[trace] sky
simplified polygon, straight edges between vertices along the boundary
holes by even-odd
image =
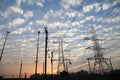
[[[44,61],[45,39],[45,27],[47,27],[48,33],[48,62],[47,73],[50,73],[50,63],[51,51],[54,51],[54,55],[53,58],[56,59],[58,58],[58,52],[59,44],[57,43],[61,37],[63,41],[63,49],[64,55],[66,59],[70,59],[72,64],[70,65],[69,66],[69,71],[74,72],[82,70],[88,70],[87,62],[86,59],[95,55],[92,49],[87,49],[88,47],[93,45],[91,40],[92,36],[91,31],[91,26],[93,26],[96,32],[96,35],[98,39],[102,39],[99,41],[100,46],[105,49],[103,51],[104,57],[111,58],[113,65],[114,69],[120,69],[120,63],[119,65],[120,57],[120,41],[119,43],[120,37],[120,1],[118,0],[0,0],[0,51],[2,51],[2,49],[6,34],[6,31],[10,31],[10,34],[8,36],[4,52],[2,58],[0,69],[0,75],[4,76],[5,77],[18,77],[19,72],[19,68],[21,60],[23,61],[23,66],[22,75],[23,77],[25,72],[29,76],[34,73],[35,64],[35,60],[37,49],[37,36],[38,36],[37,32],[40,31],[39,59],[38,64],[38,73],[42,73],[43,72],[42,67],[43,69],[42,65]],[[54,64],[54,74],[56,71],[57,63],[59,62],[55,61]],[[84,39],[89,38],[88,41]]]

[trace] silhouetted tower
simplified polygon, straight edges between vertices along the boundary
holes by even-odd
[[[22,68],[22,61],[21,59],[20,69],[19,74],[19,78],[21,78]]]
[[[44,64],[44,60],[43,63],[43,74],[45,74]]]
[[[53,76],[53,51],[51,51],[51,73]]]
[[[56,61],[58,62],[58,66],[60,63],[61,62],[61,65],[59,67],[57,67],[57,72],[59,75],[60,71],[65,71],[68,72],[68,65],[71,64],[71,60],[70,59],[66,59],[63,53],[63,56],[64,56],[64,63],[65,63],[65,67],[63,66],[63,63],[62,63],[63,59],[60,58],[58,55],[58,59],[55,59],[53,58],[53,52],[55,52],[53,50],[51,51],[51,74],[53,74],[53,62]],[[54,43],[57,43],[57,42],[54,42]],[[60,69],[63,68],[63,70]],[[63,58],[62,56],[61,57]],[[58,69],[58,68],[60,68]],[[61,60],[61,61],[60,61]],[[59,70],[59,71],[58,71]]]
[[[6,43],[6,39],[7,41],[8,34],[10,34],[10,32],[9,31],[5,32],[7,33],[5,39],[3,46],[1,53],[0,60],[0,64],[1,62],[1,61],[4,50]]]
[[[47,67],[47,47],[48,41],[47,43],[48,39],[48,32],[46,26],[45,28],[45,79],[46,79]]]
[[[58,61],[57,72],[58,75],[61,73],[59,72],[66,71],[67,73],[68,69],[68,62],[70,62],[69,65],[71,62],[71,60],[70,59],[66,59],[64,55],[64,51],[71,51],[69,50],[63,50],[63,43],[69,43],[64,41],[63,42],[62,38],[59,37],[59,41],[57,42],[52,41],[54,42],[52,43],[59,43],[59,47],[57,48],[59,48],[58,52],[59,50],[58,55],[58,59],[52,59],[52,61]]]
[[[62,38],[60,38],[59,45],[59,49],[58,62],[57,73],[59,74],[61,70],[62,67],[63,71],[65,71],[65,67],[66,69],[65,64],[64,58],[63,47],[63,43]]]
[[[107,71],[110,71],[112,69],[112,65],[111,67],[110,63],[108,63],[108,59],[106,58],[104,58],[102,49],[104,48],[101,48],[100,43],[99,45],[99,40],[101,39],[97,39],[96,31],[95,30],[93,26],[91,26],[92,31],[90,32],[93,34],[91,39],[93,43],[94,57],[93,58],[95,61],[93,65],[94,65],[93,70],[92,72],[89,60],[93,59],[91,58],[86,59],[88,60],[88,62],[90,73],[93,72],[91,73],[96,73],[97,72],[101,74],[102,74]],[[105,69],[105,65],[107,65],[107,69]],[[104,65],[103,66],[103,64],[104,64]]]
[[[38,60],[38,55],[39,43],[39,39],[40,31],[38,31],[38,36],[37,47],[36,60],[35,70],[35,74],[37,74],[37,70]]]

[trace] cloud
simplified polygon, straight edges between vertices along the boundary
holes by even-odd
[[[120,13],[120,9],[118,8],[116,8],[115,7],[114,12],[119,13]]]
[[[70,12],[67,13],[68,17],[74,17],[76,13],[74,12],[72,12],[68,13]]]
[[[26,1],[24,0],[16,0],[16,2],[17,6],[21,6],[21,3]]]
[[[45,0],[16,0],[16,4],[17,6],[21,6],[21,3],[26,3],[30,5],[33,5],[34,4],[40,7],[43,7],[44,5]]]
[[[35,23],[39,25],[46,25],[48,23],[44,20],[36,20]]]
[[[14,27],[18,25],[22,24],[26,21],[25,20],[21,18],[17,18],[12,21],[7,24],[11,27]]]
[[[55,10],[50,10],[44,15],[43,19],[47,21],[48,22],[54,22],[55,21],[56,23],[56,19],[58,21],[64,21],[65,19],[69,19],[73,18],[76,14],[77,12],[77,16],[75,17],[79,17],[83,16],[83,13],[78,12],[80,11],[71,10],[67,11],[60,9],[62,10],[53,11]]]
[[[102,21],[109,23],[116,23],[120,22],[120,16],[118,16],[116,17],[106,18]]]
[[[88,16],[84,19],[89,20],[93,19],[94,21],[95,17],[93,16]]]
[[[112,7],[113,6],[117,5],[118,3],[118,1],[114,1],[113,3],[104,3],[102,6],[102,10],[106,10]],[[119,3],[120,3],[120,2],[119,1]]]
[[[94,3],[84,6],[83,7],[83,12],[89,12],[94,9],[95,9],[96,13],[97,12],[101,10],[100,3]]]
[[[64,19],[65,19],[64,11],[62,10],[53,11],[55,10],[49,10],[43,17],[43,19],[47,21],[48,22],[52,22],[58,20],[56,21],[60,21]]]
[[[33,11],[26,11],[26,13],[24,13],[24,17],[27,18],[33,17],[34,13],[33,15]]]
[[[24,10],[20,8],[22,7],[15,5],[11,5],[13,6],[9,6],[5,11],[0,11],[0,15],[6,18],[10,16],[10,15],[17,14],[23,15],[24,11]]]
[[[47,24],[49,29],[58,28],[56,27],[63,28],[68,28],[69,26],[68,27],[68,22],[63,22],[58,21],[50,23]],[[78,23],[73,23],[73,25],[76,25]]]
[[[78,11],[72,10],[65,12],[64,14],[69,17],[71,18],[72,16],[72,18],[76,16],[76,17],[82,17],[83,15],[83,13]],[[78,15],[76,15],[76,14],[77,14]]]
[[[81,13],[77,11],[73,10],[67,11],[60,10],[56,11],[50,10],[44,15],[43,20],[45,20],[46,21],[49,28],[63,27],[65,28],[72,27],[67,25],[70,23],[70,19],[74,19],[73,18],[76,14],[77,13],[78,13],[76,17],[79,18],[83,17],[83,13]],[[76,26],[80,24],[79,21],[75,21],[71,23],[72,26]]]
[[[33,21],[31,21],[27,24],[30,26],[33,25]]]
[[[19,7],[17,6],[10,6],[8,10],[10,10],[12,12],[16,13],[23,14],[24,11]]]
[[[45,0],[27,0],[27,2],[29,5],[33,5],[34,4],[38,6],[43,7],[44,5]]]
[[[72,0],[66,1],[68,0],[62,0],[60,4],[61,4],[61,6],[65,9],[70,9],[71,6],[76,6],[81,4],[83,0]]]
[[[88,5],[84,7],[83,6],[83,11],[86,12],[92,11],[91,10],[95,7],[92,5]]]
[[[19,7],[21,4],[21,0],[16,0],[16,3]]]
[[[43,3],[42,2],[38,2],[37,5],[38,6],[43,7]]]
[[[9,10],[4,12],[0,11],[0,15],[6,18],[8,17],[8,16],[11,12]]]
[[[70,24],[73,26],[74,27],[75,26],[79,26],[77,25],[81,26],[80,25],[79,21],[75,21]]]
[[[111,4],[107,3],[105,4],[103,4],[102,9],[105,10],[109,9],[111,6]]]
[[[91,20],[95,21],[96,20],[95,16],[86,16],[84,19],[80,20],[81,25],[82,24],[86,22]]]
[[[120,21],[120,16],[115,16],[115,17],[103,18],[104,17],[97,18],[97,20],[98,22],[109,23],[109,24],[114,23],[119,23]]]
[[[18,28],[11,32],[11,34],[21,34],[25,32],[27,32],[31,33],[35,32],[34,29],[33,30],[30,26],[26,26],[24,27]]]

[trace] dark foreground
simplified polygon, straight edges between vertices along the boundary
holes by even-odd
[[[120,70],[115,70],[108,73],[103,74],[105,75],[95,74],[88,74],[88,72],[84,71],[80,71],[76,73],[73,73],[69,74],[66,72],[61,72],[60,75],[47,75],[47,79],[45,79],[45,76],[43,75],[38,75],[40,74],[35,75],[31,75],[31,77],[29,78],[24,78],[18,79],[20,78],[16,78],[12,79],[14,78],[8,78],[10,79],[6,78],[6,79],[1,77],[0,80],[116,80],[120,80]]]

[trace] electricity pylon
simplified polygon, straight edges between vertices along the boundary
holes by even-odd
[[[57,61],[59,65],[60,64],[59,56],[58,56],[58,59],[55,59],[53,57],[54,54],[53,54],[54,53],[54,50],[51,51],[51,74],[53,74],[53,63],[54,61]],[[60,66],[63,68],[63,71],[65,71],[68,72],[68,63],[71,64],[71,60],[69,59],[64,58],[65,67],[62,65],[63,63],[62,62]],[[58,69],[58,66],[57,66],[57,72],[59,74],[60,73],[60,70],[61,68],[59,67],[59,69]],[[62,59],[61,59],[62,60]],[[64,67],[64,68],[63,67]],[[59,71],[58,70],[59,70]]]
[[[58,63],[57,72],[59,75],[60,71],[60,67],[64,68],[63,69],[64,72],[65,70],[65,63],[64,58],[63,47],[63,43],[62,38],[60,38],[59,45],[59,53],[58,57],[59,55],[58,59]]]
[[[62,72],[62,71],[66,71],[66,64],[65,64],[65,61],[67,61],[68,59],[65,59],[65,57],[64,58],[63,43],[68,43],[63,41],[62,38],[59,38],[59,41],[58,42],[54,42],[54,43],[59,43],[59,53],[58,53],[58,60],[56,60],[56,61],[58,61],[58,66],[57,66],[57,74],[60,74],[60,72]],[[55,61],[55,60],[54,61]]]
[[[103,48],[102,49],[99,43],[99,40],[101,39],[97,39],[96,31],[95,30],[93,26],[91,26],[92,31],[91,32],[93,36],[92,35],[91,39],[93,43],[93,47],[92,45],[94,53],[94,57],[88,58],[88,59],[87,58],[88,62],[90,73],[98,73],[103,74],[105,72],[111,71],[112,70],[112,66],[110,62],[108,58],[104,58],[102,50]],[[89,60],[94,60],[96,61],[92,64],[94,65],[93,70],[91,68],[90,61]],[[107,65],[107,69],[106,70],[105,65]],[[87,40],[89,40],[88,38]],[[88,48],[90,48],[89,46]],[[109,61],[109,63],[107,62]]]

